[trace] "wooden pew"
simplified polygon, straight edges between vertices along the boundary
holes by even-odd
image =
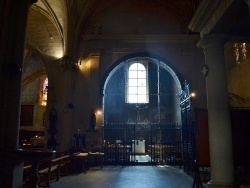
[[[46,187],[50,187],[50,182],[54,174],[55,176],[56,181],[59,181],[61,169],[63,166],[67,165],[70,158],[70,155],[63,155],[65,156],[56,157],[50,160],[45,160],[40,162],[38,170],[38,174],[40,179],[40,183],[41,183],[41,179],[44,178],[46,183]]]
[[[31,163],[28,161],[24,161],[23,172],[23,182],[25,186],[30,180],[31,171],[32,167]]]
[[[72,160],[73,156],[72,154],[68,154],[70,153],[67,151],[63,151],[61,152],[57,152],[55,156],[56,156],[56,158],[65,156],[70,155],[70,156],[62,161],[60,168],[61,170],[61,175],[69,175],[71,173],[73,162]]]
[[[89,163],[88,165],[89,160],[89,156],[88,156],[89,154],[85,152],[84,153],[82,152],[77,152],[72,155],[73,160],[72,158],[73,162],[73,169],[76,173],[77,172],[81,171],[85,173],[87,172],[89,168]]]

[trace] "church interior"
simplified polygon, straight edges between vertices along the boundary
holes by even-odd
[[[0,98],[0,181],[3,186],[15,188],[23,186],[29,172],[31,187],[37,187],[38,180],[48,176],[48,160],[51,167],[57,165],[54,171],[62,171],[61,175],[57,174],[58,180],[68,166],[78,173],[80,165],[87,172],[89,168],[97,165],[106,166],[131,166],[166,165],[180,169],[197,183],[200,181],[212,188],[250,186],[250,152],[249,148],[250,118],[250,0],[81,0],[1,0],[0,5],[0,83],[1,87]],[[48,178],[46,186],[54,187]]]

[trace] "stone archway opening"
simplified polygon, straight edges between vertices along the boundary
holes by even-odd
[[[182,162],[182,138],[181,121],[180,97],[182,90],[180,79],[172,68],[165,62],[159,59],[146,56],[135,56],[137,57],[127,58],[122,60],[110,71],[105,81],[103,89],[103,114],[104,138],[105,164],[112,164],[149,163],[159,164],[178,165]]]

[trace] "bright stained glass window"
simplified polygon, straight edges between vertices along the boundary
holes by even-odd
[[[42,87],[43,85],[42,92],[42,100],[41,104],[42,106],[46,106],[47,104],[47,98],[48,84],[48,78],[44,79],[43,83]]]
[[[244,60],[247,59],[247,52],[246,43],[242,43],[242,56]]]
[[[248,54],[247,54],[248,52],[247,47],[247,43],[235,43],[234,45],[235,61],[238,64],[242,63],[242,62],[248,58]]]
[[[235,56],[235,60],[238,65],[240,63],[239,54],[239,45],[240,44],[236,43],[234,45]]]

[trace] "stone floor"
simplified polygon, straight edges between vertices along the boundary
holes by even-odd
[[[182,170],[177,168],[166,166],[144,166],[140,165],[138,166],[105,166],[101,169],[100,167],[94,167],[89,169],[87,173],[81,173],[75,174],[68,176],[61,177],[59,181],[51,181],[51,188],[192,188],[193,183],[193,179],[182,171]],[[204,184],[204,188],[208,187]]]

